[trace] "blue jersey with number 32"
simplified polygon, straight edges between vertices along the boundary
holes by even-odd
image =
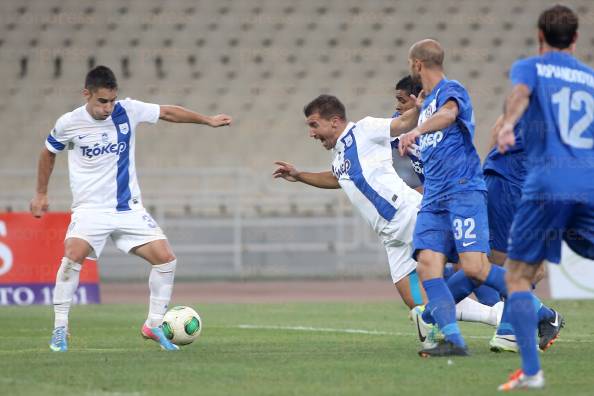
[[[524,84],[531,90],[530,103],[520,122],[523,122],[524,143],[527,159],[527,175],[522,197],[531,199],[560,200],[594,202],[594,71],[569,54],[557,51],[551,51],[542,55],[518,61],[513,65],[510,74],[513,85]]]

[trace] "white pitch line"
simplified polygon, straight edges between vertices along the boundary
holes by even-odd
[[[417,337],[416,333],[394,332],[359,329],[354,329],[348,328],[344,329],[332,328],[323,328],[304,326],[286,326],[264,325],[241,324],[234,327],[241,329],[280,330],[314,332],[327,332],[353,334],[375,335],[384,336],[394,336]],[[580,340],[560,338],[556,342],[583,343],[592,343],[594,340],[588,340],[584,339]],[[490,340],[492,336],[484,336],[466,335],[465,338]]]

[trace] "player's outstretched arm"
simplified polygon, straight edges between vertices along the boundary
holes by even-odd
[[[207,126],[216,127],[227,126],[231,124],[232,118],[225,114],[221,114],[213,116],[206,116],[180,106],[170,105],[161,105],[159,118],[166,121],[177,123],[191,123],[209,125]]]
[[[409,132],[405,133],[400,137],[399,150],[401,156],[404,156],[408,151],[409,147],[415,144],[416,140],[420,135],[441,130],[446,128],[455,122],[459,113],[459,108],[457,102],[453,100],[449,100],[439,110],[421,124]]]
[[[392,137],[397,137],[401,135],[414,129],[417,125],[421,107],[424,99],[424,95],[422,91],[418,98],[413,95],[409,95],[414,101],[415,99],[416,106],[410,109],[405,112],[399,117],[393,119],[390,125],[390,133]]]
[[[505,108],[502,122],[497,131],[497,142],[498,148],[501,153],[505,153],[509,148],[515,145],[514,127],[526,110],[529,104],[530,98],[530,88],[524,84],[516,84],[506,99],[505,104]]]
[[[49,180],[54,167],[56,155],[45,148],[43,148],[40,154],[38,164],[37,184],[35,197],[30,201],[30,210],[33,216],[39,218],[48,210],[49,204],[47,193],[48,189]]]
[[[282,178],[291,182],[301,182],[315,187],[327,189],[336,189],[340,188],[338,181],[331,171],[314,173],[312,172],[302,172],[297,170],[292,164],[282,161],[276,161],[275,164],[279,166],[273,173],[273,178]]]

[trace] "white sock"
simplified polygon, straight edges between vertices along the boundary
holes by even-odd
[[[68,328],[68,316],[73,296],[78,286],[79,282],[80,273],[82,265],[71,260],[63,256],[56,278],[56,282],[53,295],[53,301],[55,317],[54,328],[63,326]]]
[[[145,323],[149,327],[156,327],[160,325],[167,310],[171,296],[173,287],[175,270],[177,261],[173,260],[171,262],[159,265],[153,265],[150,274],[149,278],[150,300],[148,317]]]
[[[456,305],[456,319],[460,321],[473,322],[479,322],[493,326],[497,326],[497,309],[480,303],[470,298],[465,298]]]

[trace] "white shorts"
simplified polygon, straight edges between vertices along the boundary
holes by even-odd
[[[88,242],[93,249],[88,258],[97,259],[100,255],[109,236],[117,248],[126,253],[135,247],[142,245],[155,240],[167,239],[162,230],[145,209],[120,212],[101,212],[89,210],[83,210],[72,213],[71,220],[65,239],[72,238],[79,238]]]
[[[390,271],[393,283],[396,283],[408,275],[417,268],[417,262],[412,258],[413,252],[412,240],[418,211],[418,207],[414,204],[408,205],[402,205],[398,210],[394,218],[386,226],[379,235],[385,247],[387,253]]]

